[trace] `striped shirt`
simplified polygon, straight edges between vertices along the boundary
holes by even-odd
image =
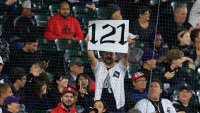
[[[95,76],[96,83],[95,100],[100,100],[102,95],[102,89],[105,87],[104,82],[108,75],[109,77],[110,75],[110,84],[113,91],[114,96],[116,103],[116,108],[118,109],[124,106],[125,102],[125,98],[124,85],[124,79],[127,69],[121,62],[115,64],[114,67],[113,67],[108,70],[105,63],[101,61],[100,62],[98,61],[94,69],[93,67],[93,72]]]

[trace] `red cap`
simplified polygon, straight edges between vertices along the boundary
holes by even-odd
[[[70,87],[65,87],[62,92],[62,96],[67,93],[71,93],[75,96],[77,96],[77,92],[74,88]]]
[[[132,75],[132,80],[135,80],[141,77],[146,77],[144,78],[148,77],[141,72],[137,72]]]

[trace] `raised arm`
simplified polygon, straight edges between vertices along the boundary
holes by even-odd
[[[91,63],[91,67],[94,68],[96,67],[98,61],[97,57],[96,59],[93,51],[94,50],[89,50],[87,51],[88,55],[89,60],[90,58]],[[87,45],[90,37],[88,34],[85,38],[85,43],[86,41]]]
[[[120,61],[121,61],[121,62],[126,68],[128,65],[128,60],[130,52],[131,45],[135,43],[135,40],[132,40],[130,36],[129,35],[127,40],[128,42],[128,53],[123,54],[123,55]]]

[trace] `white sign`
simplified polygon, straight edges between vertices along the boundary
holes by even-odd
[[[126,53],[128,52],[128,44],[127,39],[129,32],[129,21],[127,20],[98,20],[94,21],[89,21],[89,30],[88,32],[90,36],[90,39],[88,43],[88,49],[91,50],[107,51],[111,52]]]

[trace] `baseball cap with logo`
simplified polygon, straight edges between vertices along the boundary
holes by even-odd
[[[61,96],[62,96],[67,93],[71,93],[75,96],[77,96],[77,92],[74,88],[70,87],[65,87],[62,92]]]
[[[5,65],[4,64],[2,57],[0,55],[0,64],[1,64]]]
[[[185,90],[190,91],[192,91],[192,87],[190,86],[191,85],[185,84],[179,88],[179,91]]]
[[[144,78],[148,77],[141,72],[137,72],[133,74],[132,77],[133,82],[134,81],[139,78],[142,77],[146,77]]]

